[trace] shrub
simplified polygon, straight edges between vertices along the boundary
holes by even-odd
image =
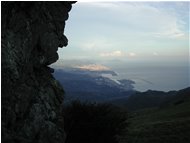
[[[79,101],[75,101],[70,104],[70,105],[66,106],[64,111],[65,115],[65,129],[67,136],[66,143],[75,143],[79,142],[86,143],[117,143],[117,137],[122,134],[125,130],[127,125],[127,117],[126,112],[123,111],[117,107],[114,106],[109,104],[84,103],[80,103]]]

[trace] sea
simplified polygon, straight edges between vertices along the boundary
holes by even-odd
[[[132,66],[124,64],[119,64],[115,65],[109,65],[112,69],[114,71],[117,73],[117,76],[107,75],[103,75],[110,78],[111,79],[116,81],[122,79],[129,79],[135,82],[134,86],[133,84],[135,90],[141,91],[154,90],[164,91],[179,90],[188,87],[190,87],[190,69],[189,65],[153,65],[133,64]]]

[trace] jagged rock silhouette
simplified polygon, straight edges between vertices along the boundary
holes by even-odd
[[[68,14],[72,7],[72,2],[4,2],[1,3],[1,18],[2,22],[1,24],[2,58],[2,92],[1,96],[2,102],[2,143],[9,143],[63,143],[65,139],[65,135],[63,127],[64,126],[62,110],[63,99],[64,91],[60,85],[51,74],[52,70],[47,66],[58,60],[58,55],[57,53],[58,47],[66,46],[68,42],[67,38],[62,34],[64,33],[65,21],[69,18]]]

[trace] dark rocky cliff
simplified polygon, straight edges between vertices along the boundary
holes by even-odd
[[[67,38],[63,34],[64,32],[65,22],[68,18],[68,13],[71,9],[73,2],[1,2],[1,21],[2,19],[1,28],[1,48],[2,84],[2,92],[1,96],[2,104],[2,143],[63,143],[65,139],[65,135],[63,127],[64,125],[62,110],[63,99],[64,91],[58,82],[53,77],[51,73],[53,70],[47,66],[57,61],[58,57],[57,51],[59,47],[66,46],[68,42]]]

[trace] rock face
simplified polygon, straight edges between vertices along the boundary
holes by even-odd
[[[68,42],[67,38],[63,34],[64,32],[65,22],[68,18],[68,13],[71,9],[73,2],[58,2],[1,2],[1,21],[2,19],[1,28],[1,40],[2,64],[1,62],[2,70],[2,92],[1,96],[2,106],[2,118],[1,122],[2,128],[2,143],[64,143],[65,138],[62,108],[64,91],[58,82],[53,77],[51,73],[53,70],[47,66],[59,59],[57,53],[58,47],[66,46]]]

